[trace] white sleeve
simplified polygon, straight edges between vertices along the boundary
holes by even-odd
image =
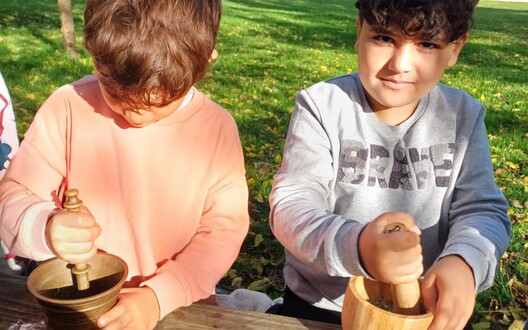
[[[10,96],[4,80],[0,73],[0,180],[4,175],[6,170],[13,156],[18,149],[19,143],[14,113]]]

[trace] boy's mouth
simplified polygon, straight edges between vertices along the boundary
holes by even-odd
[[[390,89],[399,90],[404,89],[414,84],[413,82],[400,80],[388,79],[380,78],[381,81],[384,86],[390,88]]]

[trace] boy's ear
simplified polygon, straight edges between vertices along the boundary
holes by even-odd
[[[217,59],[219,55],[216,49],[217,48],[214,48],[210,56],[209,61],[210,62],[211,62]]]
[[[469,33],[467,33],[462,37],[458,40],[459,41],[454,42],[454,47],[453,52],[451,55],[451,57],[448,62],[448,67],[452,67],[457,63],[458,57],[462,49],[468,40],[469,38]]]
[[[354,49],[357,51],[359,49],[357,49],[359,37],[361,30],[361,21],[359,17],[357,17],[356,20],[356,40],[354,45]]]

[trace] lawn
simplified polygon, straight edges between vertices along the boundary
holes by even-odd
[[[245,151],[252,223],[249,234],[239,258],[221,283],[228,289],[242,287],[262,291],[274,297],[280,295],[283,288],[282,269],[284,258],[282,247],[274,240],[267,223],[269,209],[268,200],[273,176],[281,162],[282,147],[296,92],[319,81],[356,70],[357,57],[353,49],[356,11],[352,1],[326,0],[223,0],[223,17],[218,43],[219,58],[211,68],[211,74],[198,86],[209,96],[231,112],[238,124]],[[466,90],[488,107],[486,121],[497,182],[511,203],[510,214],[513,224],[513,237],[493,287],[479,294],[472,322],[475,329],[507,329],[516,320],[525,320],[528,316],[528,98],[528,4],[481,0],[478,6],[470,40],[454,68],[447,70],[443,82]],[[63,51],[56,2],[37,0],[28,2],[0,0],[0,70],[9,86],[14,105],[21,139],[40,104],[56,88],[93,72],[91,60],[82,46],[82,21],[83,1],[74,0],[75,20],[81,59],[74,63]]]

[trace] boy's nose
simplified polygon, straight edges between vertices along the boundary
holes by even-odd
[[[401,73],[409,72],[413,69],[413,65],[412,61],[414,49],[412,45],[403,45],[395,48],[394,52],[389,64],[389,69]]]

